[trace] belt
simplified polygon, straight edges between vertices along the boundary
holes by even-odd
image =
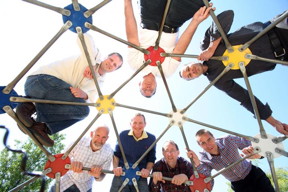
[[[278,36],[274,30],[275,29],[272,29],[267,33],[271,43],[274,53],[274,55],[277,59],[284,60],[286,54],[286,50],[285,49],[282,45],[280,40]]]
[[[150,23],[141,23],[141,27],[144,29],[155,30],[155,31],[159,31],[160,26],[156,23],[148,22]],[[163,32],[170,33],[177,33],[179,31],[179,27],[170,27],[166,25],[164,25],[163,28]]]

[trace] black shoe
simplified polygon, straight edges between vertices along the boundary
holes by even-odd
[[[38,122],[34,122],[33,126],[32,126],[29,128],[28,128],[41,144],[46,146],[48,147],[52,147],[54,145],[54,141],[48,136],[48,134],[50,131],[48,127],[47,127],[45,123]]]
[[[19,120],[27,127],[31,127],[35,122],[35,120],[31,117],[36,111],[36,109],[33,103],[29,102],[18,103],[16,110],[16,114]]]

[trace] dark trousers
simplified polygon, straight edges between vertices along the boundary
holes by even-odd
[[[204,6],[204,4],[202,0],[171,0],[171,2],[169,10],[166,18],[165,25],[175,28],[181,27],[183,23],[192,18],[194,14],[198,11],[200,7]],[[164,12],[167,1],[168,0],[140,0],[141,14],[141,19],[142,23],[146,24],[150,22],[158,23],[160,27]]]
[[[231,182],[231,185],[232,189],[236,192],[275,192],[275,191],[269,179],[264,172],[260,168],[253,165],[252,164],[252,168],[248,175],[245,178],[245,179],[233,182]]]

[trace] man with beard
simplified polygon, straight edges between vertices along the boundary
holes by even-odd
[[[109,136],[109,128],[106,126],[100,126],[90,133],[90,138],[86,137],[82,138],[69,154],[69,158],[71,159],[71,167],[69,171],[65,175],[61,177],[60,186],[60,192],[64,191],[66,192],[71,191],[76,192],[80,192],[92,191],[92,186],[93,180],[100,181],[105,177],[105,174],[101,172],[103,168],[104,169],[109,170],[112,161],[113,155],[113,149],[106,142]],[[83,167],[87,167],[92,169],[89,171],[82,171]],[[55,184],[50,190],[50,192],[55,192]],[[67,149],[71,148],[69,146]]]

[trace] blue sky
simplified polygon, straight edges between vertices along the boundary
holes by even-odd
[[[53,37],[63,24],[61,16],[54,12],[20,1],[7,1],[1,0],[0,5],[2,9],[0,15],[2,26],[0,33],[2,68],[0,72],[1,86],[7,85],[32,59],[47,42]],[[258,124],[251,114],[238,103],[217,89],[212,88],[184,113],[189,118],[246,135],[253,136],[259,134]],[[288,123],[286,110],[288,106],[287,98],[288,90],[285,82],[288,82],[287,67],[278,65],[275,70],[249,78],[254,93],[264,103],[268,102],[273,111],[273,116],[281,121]],[[225,0],[213,1],[216,15],[227,9],[233,10],[235,14],[234,22],[230,31],[232,32],[242,26],[257,21],[266,21],[288,9],[288,0],[279,0],[275,1],[261,0],[250,1],[246,0],[237,0],[233,1]],[[115,97],[116,102],[123,104],[166,113],[170,113],[172,109],[160,78],[156,95],[150,99],[142,98],[137,88],[138,76],[123,88]],[[180,79],[175,73],[171,78],[167,79],[170,90],[177,109],[181,109],[189,104],[209,83],[205,77],[201,77],[196,80],[187,82]],[[100,28],[125,39],[123,7],[122,1],[112,1],[93,16],[93,23]],[[68,31],[51,47],[32,69],[32,71],[42,64],[46,64],[63,58],[78,53],[78,48],[76,44],[76,34]],[[116,50],[122,54],[125,62],[126,46],[91,30],[90,34],[95,38],[95,43],[100,49],[104,55]],[[107,75],[103,90],[103,94],[109,94],[131,75],[131,71],[126,61],[124,65],[119,71]],[[178,127],[172,126],[157,144],[157,159],[162,158],[161,147],[164,142],[171,139],[176,141],[180,147],[181,155],[185,157],[185,145]],[[164,117],[145,113],[147,120],[146,130],[158,137],[171,120]],[[129,129],[129,123],[131,118],[136,111],[116,107],[114,114],[118,131]],[[73,142],[82,131],[90,122],[98,111],[91,109],[91,116],[62,132],[68,135],[65,143]],[[202,39],[206,29],[211,24],[212,19],[208,17],[199,27],[187,51],[188,54],[200,54],[199,43]],[[14,139],[26,138],[23,133],[19,131],[14,121],[6,114],[0,114],[0,124],[10,128],[11,133],[9,137],[10,145]],[[184,122],[184,129],[190,148],[197,152],[201,150],[197,145],[194,139],[195,131],[205,127],[188,122]],[[116,138],[108,115],[102,115],[95,125],[106,124],[111,128],[110,137],[108,141],[114,149]],[[222,176],[217,176],[213,192],[222,192],[227,188],[226,181]],[[109,191],[112,175],[108,175],[103,182],[94,184],[95,188],[101,188],[101,191]],[[287,158],[281,157],[275,159],[275,167],[287,167]],[[267,133],[276,136],[280,135],[268,123],[262,122]],[[79,0],[80,3],[88,8],[92,7],[100,1]],[[72,2],[71,1],[48,1],[53,5],[64,7]],[[26,79],[22,79],[15,88],[19,95],[23,95],[23,85]],[[260,161],[259,165],[265,172],[270,170],[266,159]],[[222,132],[211,130],[217,138],[227,134]],[[188,59],[183,59],[183,64],[194,60]],[[189,24],[185,23],[179,33]],[[283,143],[287,151],[287,140]],[[238,82],[245,84],[241,78]],[[0,134],[4,134],[1,129]]]

